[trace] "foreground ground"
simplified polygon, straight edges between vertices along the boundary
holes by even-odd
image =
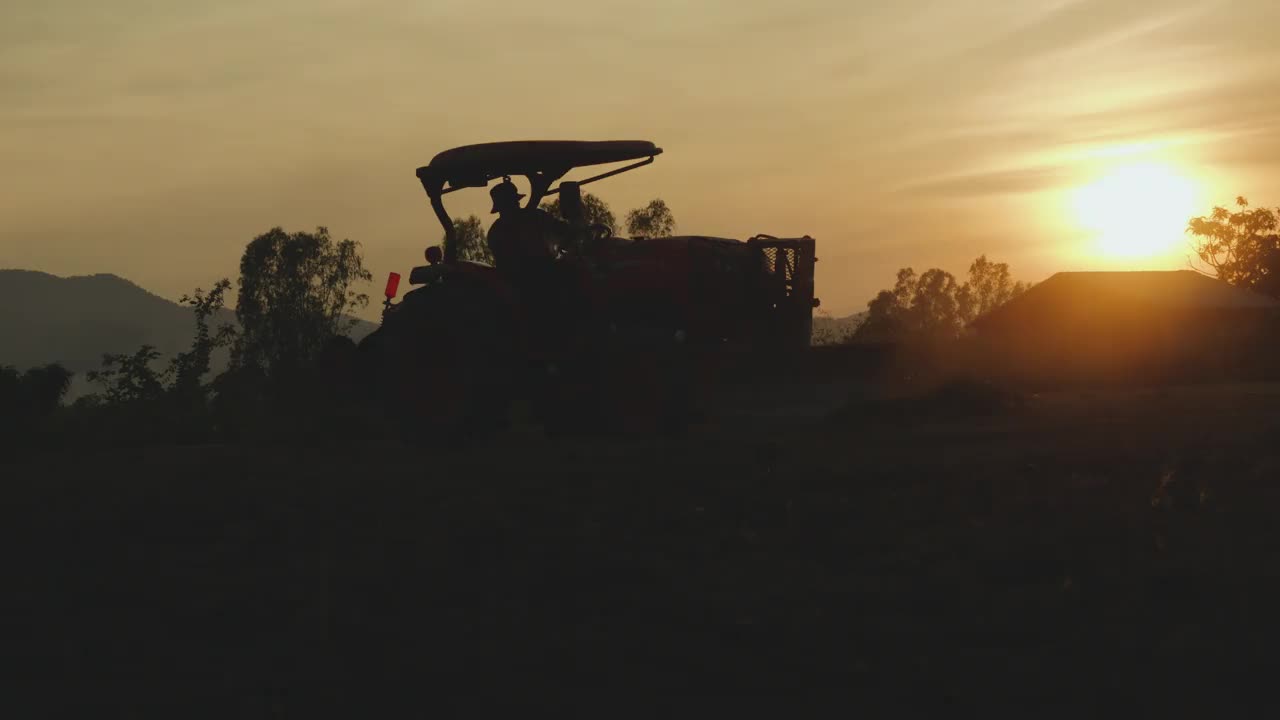
[[[788,717],[812,708],[911,707],[968,714],[985,708],[1106,712],[1220,710],[1268,701],[1279,627],[1280,391],[1271,387],[1208,387],[1196,389],[1062,394],[1028,398],[1028,407],[979,417],[946,415],[763,420],[700,430],[688,441],[576,444],[517,433],[465,454],[423,456],[401,447],[327,447],[323,449],[161,448],[39,458],[3,468],[12,531],[10,650],[22,669],[8,677],[26,716],[371,717],[449,709],[474,717],[486,703],[575,705],[599,718],[665,698],[676,715],[760,708],[781,697]]]

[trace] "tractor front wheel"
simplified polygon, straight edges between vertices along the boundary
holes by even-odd
[[[369,357],[367,368],[377,401],[403,438],[414,444],[466,444],[507,423],[514,391],[516,344],[509,314],[496,299],[461,283],[445,283],[413,291],[383,326],[362,343]]]

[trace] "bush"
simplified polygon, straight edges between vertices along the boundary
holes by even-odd
[[[51,364],[40,367],[31,368],[22,373],[10,366],[0,366],[0,445],[18,447],[47,436],[52,418],[61,406],[61,402],[69,388],[73,373],[57,364]]]

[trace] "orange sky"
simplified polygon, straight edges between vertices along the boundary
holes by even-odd
[[[1272,0],[1200,1],[1044,0],[757,1],[577,0],[545,3],[444,0],[226,0],[216,3],[139,0],[6,0],[0,23],[0,265],[67,274],[114,272],[170,298],[233,273],[245,242],[275,224],[298,230],[326,224],[335,235],[360,240],[375,277],[409,269],[441,234],[412,170],[453,145],[508,139],[651,139],[667,150],[655,165],[593,187],[620,214],[658,195],[670,204],[683,232],[729,236],[810,234],[819,240],[819,294],[833,314],[856,311],[904,265],[961,271],[980,252],[1010,262],[1017,276],[1036,281],[1059,269],[1182,266],[1183,246],[1120,260],[1098,254],[1069,208],[1072,190],[1129,163],[1156,161],[1193,180],[1197,213],[1245,193],[1257,204],[1280,204],[1277,182],[1280,55],[1274,40],[1280,5]],[[450,196],[455,215],[487,210],[482,190]]]

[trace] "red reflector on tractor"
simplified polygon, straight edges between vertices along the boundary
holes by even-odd
[[[400,279],[400,274],[395,272],[389,273],[384,295],[387,299],[391,299],[396,296]]]

